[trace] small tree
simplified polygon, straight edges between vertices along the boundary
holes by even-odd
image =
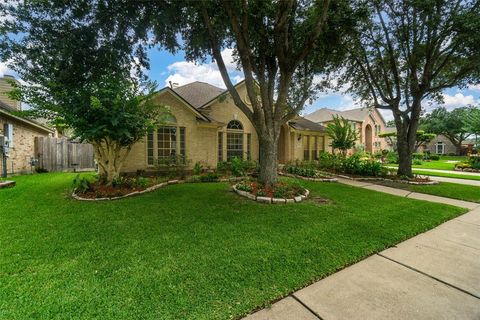
[[[353,128],[348,120],[342,117],[334,116],[333,118],[333,122],[328,124],[326,127],[327,134],[331,140],[330,146],[334,149],[332,150],[339,149],[342,155],[346,156],[348,150],[354,147],[356,142],[358,138],[358,132]]]
[[[456,148],[458,153],[460,153],[462,144],[472,133],[466,120],[470,117],[471,109],[466,107],[457,108],[449,112],[446,108],[442,107],[434,110],[431,113],[426,115],[421,121],[421,127],[428,131],[444,136],[451,141]]]
[[[145,137],[147,131],[158,123],[165,109],[154,105],[151,100],[156,85],[143,80],[140,73],[133,74],[135,41],[122,23],[114,20],[108,20],[106,16],[98,14],[97,10],[104,8],[102,3],[93,1],[83,1],[79,4],[64,2],[19,2],[14,5],[0,4],[0,12],[4,12],[13,18],[0,21],[0,29],[4,35],[1,39],[0,56],[28,84],[17,88],[14,93],[21,100],[32,106],[30,113],[53,120],[58,119],[73,130],[75,136],[92,144],[95,150],[95,155],[105,182],[109,185],[119,174],[125,159],[134,143]]]

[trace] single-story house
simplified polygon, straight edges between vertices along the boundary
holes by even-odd
[[[354,129],[358,130],[359,135],[356,144],[358,148],[363,147],[367,152],[374,153],[385,149],[389,149],[390,147],[386,139],[378,136],[385,131],[386,123],[380,112],[375,108],[359,108],[342,111],[325,108],[322,108],[305,116],[305,118],[320,125],[325,126],[332,122],[334,116],[342,117],[350,122]]]
[[[197,161],[208,167],[215,168],[219,162],[228,161],[234,157],[258,161],[259,151],[259,146],[257,134],[251,122],[234,103],[227,90],[219,88],[207,83],[198,81],[177,87],[166,87],[157,92],[153,99],[160,105],[167,106],[170,110],[171,116],[166,124],[148,133],[143,140],[135,144],[126,160],[122,170],[126,172],[145,171],[154,170],[159,160],[173,156],[184,156],[192,167]],[[294,160],[312,160],[317,159],[319,152],[327,150],[328,142],[324,126],[301,117],[297,117],[286,124],[281,128],[278,155],[279,164]],[[250,105],[246,90],[244,81],[234,86],[247,105]]]
[[[10,99],[6,93],[12,90],[10,81],[17,81],[11,76],[5,76],[0,79],[0,136],[6,137],[8,141],[6,168],[8,174],[18,174],[30,172],[31,168],[30,162],[32,158],[35,158],[34,143],[35,137],[43,137],[50,136],[54,134],[53,130],[33,120],[24,118],[15,114],[15,111],[21,111],[21,106],[20,102]],[[0,156],[0,173],[4,172],[2,156]]]

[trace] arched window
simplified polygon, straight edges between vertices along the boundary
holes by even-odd
[[[170,124],[177,123],[177,121],[175,117],[176,116],[174,116],[170,114],[166,116],[165,121],[165,122]]]
[[[227,129],[232,130],[243,130],[243,126],[241,122],[237,120],[232,120],[228,123],[227,128]]]
[[[241,122],[237,120],[233,120],[228,123],[227,128],[227,141],[226,145],[227,151],[227,161],[231,161],[232,158],[237,157],[243,159],[243,144],[244,146],[243,139],[244,136],[243,131],[243,126]]]

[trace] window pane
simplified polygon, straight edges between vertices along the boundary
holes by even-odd
[[[314,139],[313,149],[312,154],[313,152],[313,158],[314,160],[318,160],[318,140],[319,140],[317,136],[315,136]]]
[[[304,135],[303,138],[304,157],[304,160],[310,160],[310,137]]]
[[[251,160],[251,134],[247,134],[247,159],[250,160]]]
[[[157,139],[158,143],[157,154],[158,158],[165,158],[176,155],[177,127],[158,127]]]
[[[222,162],[223,160],[223,132],[218,132],[218,162]]]
[[[153,165],[154,163],[154,142],[153,140],[154,136],[154,132],[155,131],[151,130],[147,133],[147,161],[148,165]]]
[[[229,161],[234,157],[244,158],[243,157],[243,133],[237,133],[227,132],[227,161]]]
[[[185,151],[186,147],[185,136],[185,129],[184,127],[180,127],[180,153],[185,159]]]

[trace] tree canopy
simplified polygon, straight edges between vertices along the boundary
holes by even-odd
[[[59,119],[73,130],[75,136],[94,145],[97,161],[109,184],[118,175],[122,164],[132,145],[145,136],[146,132],[161,120],[160,114],[164,111],[150,102],[156,85],[145,80],[141,72],[141,63],[137,54],[138,39],[122,21],[113,20],[104,14],[108,11],[103,1],[84,1],[50,2],[28,1],[12,4],[1,4],[0,9],[11,17],[1,22],[0,28],[2,32],[0,51],[1,57],[19,76],[25,84],[17,88],[16,93],[19,99],[29,104],[32,108],[29,113],[55,120]]]
[[[345,46],[341,45],[347,33],[352,31],[356,16],[346,0],[332,2],[328,0],[306,1],[218,1],[179,2],[180,12],[178,19],[181,23],[180,30],[187,59],[201,61],[211,57],[217,64],[225,84],[236,106],[251,120],[258,134],[260,147],[260,180],[266,184],[274,184],[277,179],[277,156],[278,140],[281,128],[286,122],[298,116],[306,101],[310,99],[324,86],[316,75],[330,68],[339,66],[345,53]],[[239,68],[243,71],[249,104],[238,94],[230,77],[221,53],[223,48],[233,48],[235,60]],[[162,32],[154,28],[155,37],[162,37]]]
[[[427,131],[442,135],[449,139],[456,147],[458,152],[460,152],[462,143],[473,133],[470,129],[467,119],[471,117],[472,109],[467,107],[458,108],[448,111],[445,107],[441,107],[433,110],[431,113],[426,115],[421,121],[421,127]]]
[[[391,110],[393,114],[397,133],[397,145],[399,153],[399,175],[412,176],[411,163],[411,155],[415,147],[416,134],[422,109],[422,102],[426,99],[442,101],[442,90],[456,86],[461,87],[478,81],[480,66],[480,8],[478,0],[457,0],[453,1],[443,0],[410,0],[406,1],[386,0],[368,0],[360,3],[366,3],[370,18],[362,21],[355,35],[351,40],[351,46],[343,82],[348,82],[352,91],[375,108]]]

